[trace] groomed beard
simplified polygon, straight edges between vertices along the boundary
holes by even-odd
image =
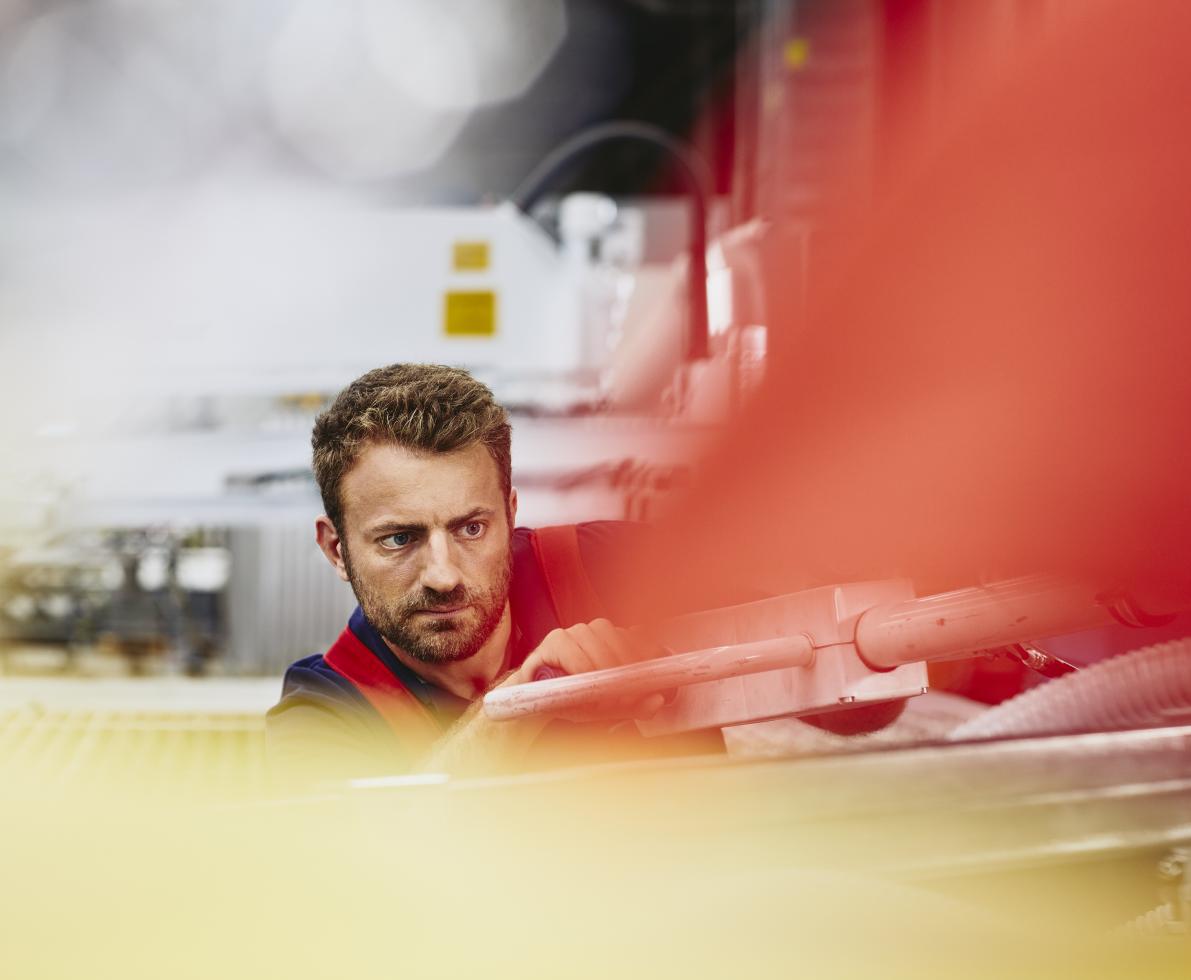
[[[476,654],[490,638],[499,624],[507,601],[512,571],[512,551],[508,548],[496,582],[489,589],[479,590],[459,586],[447,593],[425,588],[394,600],[372,588],[355,574],[344,542],[341,551],[349,581],[366,619],[388,643],[422,663],[440,665],[466,660]],[[472,605],[479,613],[478,620],[466,623],[448,619],[417,619],[415,614],[420,611],[457,607],[464,604]]]

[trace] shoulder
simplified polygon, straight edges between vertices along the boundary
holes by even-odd
[[[327,664],[323,655],[314,655],[295,661],[285,672],[280,701],[266,713],[266,747],[271,771],[278,787],[289,788],[321,779],[370,774],[377,771],[397,771],[398,765],[381,719],[356,688]]]
[[[341,705],[345,707],[362,707],[367,703],[355,686],[326,663],[325,655],[317,654],[297,660],[287,668],[283,679],[281,700],[269,714],[301,700],[324,702],[328,705]]]
[[[556,568],[548,583],[535,542],[540,534],[537,530],[523,527],[515,529],[512,540],[513,570],[510,597],[518,625],[527,638],[536,641],[561,623],[552,600],[552,594],[564,586],[557,578],[582,578],[583,594],[592,593],[590,618],[604,616],[621,625],[632,625],[643,618],[638,590],[633,587],[632,569],[641,568],[641,556],[651,550],[654,535],[649,525],[625,521],[591,521],[573,525],[578,552],[577,567],[565,562],[566,574],[561,576]],[[568,592],[574,584],[568,580],[564,589]]]
[[[584,569],[594,590],[600,598],[609,618],[621,626],[631,626],[649,619],[653,612],[644,600],[649,590],[642,588],[642,578],[657,562],[656,533],[651,525],[638,522],[605,520],[579,523],[576,528]]]
[[[300,727],[317,729],[371,727],[368,715],[373,711],[357,688],[327,664],[323,655],[313,655],[294,662],[285,672],[280,700],[266,713],[266,730],[271,736],[281,732],[289,733]]]
[[[656,534],[650,525],[629,521],[599,520],[566,525],[574,528],[583,565],[589,575],[607,570],[606,566],[652,549]],[[532,560],[535,540],[539,533],[537,529],[518,527],[513,531],[513,548],[515,572],[518,560],[525,562]]]
[[[603,520],[579,523],[575,525],[581,552],[589,571],[600,571],[599,566],[625,558],[631,558],[643,551],[652,549],[655,534],[651,525],[638,522]]]

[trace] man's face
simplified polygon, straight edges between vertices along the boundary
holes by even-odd
[[[478,652],[498,625],[505,609],[511,573],[510,513],[516,502],[503,499],[497,465],[482,444],[447,454],[420,453],[392,445],[378,444],[367,447],[341,482],[342,522],[339,547],[347,576],[367,619],[387,641],[423,663],[441,664],[464,660]]]

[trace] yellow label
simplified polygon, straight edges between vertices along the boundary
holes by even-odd
[[[786,42],[783,49],[783,56],[786,66],[791,70],[798,70],[806,66],[810,56],[810,40],[804,37],[795,37]]]
[[[450,291],[445,294],[444,313],[444,332],[447,336],[470,337],[490,337],[496,335],[496,294],[492,291]]]
[[[455,271],[483,271],[489,267],[489,243],[482,241],[460,241],[453,244],[453,266]]]

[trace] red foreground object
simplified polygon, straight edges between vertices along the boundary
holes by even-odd
[[[637,573],[638,584],[663,606],[670,595],[699,595],[713,605],[743,583],[770,593],[897,575],[912,578],[920,595],[1046,569],[1173,605],[1191,593],[1191,329],[1191,183],[1191,134],[1184,107],[1191,103],[1191,6],[1166,0],[1144,5],[1095,5],[1022,61],[1013,78],[955,102],[954,120],[882,196],[861,227],[840,230],[850,253],[824,257],[820,280],[829,283],[803,322],[773,322],[770,329],[795,336],[787,360],[771,363],[771,384],[710,453],[693,494],[671,514],[659,567]],[[793,257],[769,254],[768,269],[793,268]],[[780,276],[766,284],[780,295]]]

